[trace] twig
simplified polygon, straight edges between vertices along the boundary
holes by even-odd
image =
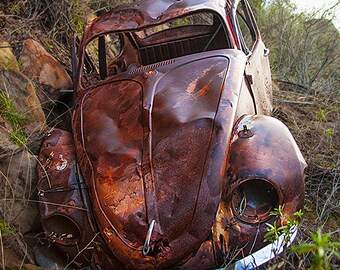
[[[289,94],[296,95],[308,98],[313,98],[314,100],[315,96],[307,94],[294,91],[293,90],[291,91],[279,89],[276,91],[280,93],[285,93]]]
[[[91,245],[95,239],[99,234],[99,232],[97,232],[94,236],[84,248],[79,252],[78,253],[65,267],[64,270],[65,270],[73,263],[74,263],[77,257]]]
[[[1,253],[2,256],[1,257],[2,262],[2,266],[3,270],[5,270],[5,257],[4,252],[3,241],[1,229],[0,230],[0,237]]]
[[[20,239],[21,235],[20,233],[20,238],[16,232],[15,237],[17,242],[19,246],[24,254],[24,259],[23,257],[22,263],[23,265],[23,263],[27,257],[28,260],[30,262],[28,263],[35,264],[35,262],[33,258],[28,254],[27,244],[23,241]]]
[[[314,105],[314,103],[313,102],[309,102],[295,101],[288,100],[278,99],[275,98],[274,100],[278,102],[287,103],[297,104],[308,105]]]
[[[300,87],[301,88],[308,89],[308,85],[307,85],[303,83],[295,82],[287,80],[276,79],[276,81],[287,84],[289,84]]]
[[[9,200],[22,201],[29,202],[46,204],[51,205],[60,206],[69,208],[79,210],[88,211],[88,209],[81,207],[74,206],[61,204],[59,203],[49,202],[45,202],[37,200],[26,199],[16,198],[3,198],[2,201],[11,201]]]

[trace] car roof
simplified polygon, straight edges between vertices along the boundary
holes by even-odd
[[[86,27],[83,38],[83,44],[85,44],[95,36],[111,31],[124,31],[141,29],[153,25],[159,24],[171,19],[200,10],[203,11],[205,10],[215,12],[219,14],[223,17],[225,17],[225,7],[230,8],[231,5],[230,0],[146,0],[141,2],[118,7],[92,20]]]

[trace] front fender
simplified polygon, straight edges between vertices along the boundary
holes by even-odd
[[[293,217],[294,213],[303,207],[304,195],[304,184],[306,163],[293,137],[287,127],[281,122],[273,117],[261,115],[252,115],[241,118],[234,127],[233,136],[230,147],[228,166],[225,175],[226,182],[213,230],[214,237],[216,245],[215,249],[221,254],[221,261],[228,254],[242,250],[237,257],[241,257],[254,252],[265,246],[264,237],[266,233],[267,223],[273,223],[276,219],[279,225],[284,224],[286,217]],[[281,220],[277,217],[269,215],[271,211],[280,205],[284,205]]]
[[[292,135],[286,126],[279,120],[269,116],[259,115],[248,116],[243,117],[234,130],[234,136],[231,144],[229,160],[230,167],[227,173],[227,180],[232,185],[239,184],[245,180],[250,179],[262,178],[272,183],[277,187],[280,194],[280,203],[285,205],[285,210],[287,215],[291,215],[299,209],[303,208],[305,170],[307,166],[305,161]]]
[[[41,266],[47,267],[50,265],[45,265],[49,260],[56,261],[56,256],[61,257],[60,262],[64,264],[59,267],[63,268],[67,264],[71,264],[79,266],[86,266],[92,259],[94,263],[104,259],[103,265],[114,265],[116,269],[123,269],[123,266],[111,255],[99,234],[96,224],[92,216],[92,210],[87,197],[87,188],[82,180],[81,173],[77,166],[72,134],[69,132],[58,129],[54,129],[43,142],[39,155],[39,165],[37,169],[39,177],[38,189],[40,214],[42,227],[49,242],[50,248],[41,247],[45,252],[40,252],[42,257],[40,261]]]

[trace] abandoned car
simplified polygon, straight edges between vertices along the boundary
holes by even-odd
[[[252,269],[274,257],[288,244],[279,237],[273,244],[263,241],[269,224],[285,225],[285,220],[303,207],[305,162],[290,132],[284,124],[270,116],[272,109],[271,78],[268,56],[269,51],[264,45],[248,2],[244,0],[147,0],[139,3],[118,7],[92,20],[87,26],[79,45],[74,37],[73,60],[74,90],[72,113],[72,132],[55,129],[45,138],[40,151],[39,181],[39,195],[42,226],[46,235],[65,262],[65,268],[124,269]],[[284,207],[282,216],[274,216],[269,213],[280,205]],[[292,239],[297,231],[292,231]]]

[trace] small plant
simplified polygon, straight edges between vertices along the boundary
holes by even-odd
[[[331,269],[330,265],[330,261],[333,256],[337,257],[337,259],[340,259],[340,255],[339,251],[340,247],[340,242],[335,242],[331,241],[329,233],[322,234],[320,227],[315,234],[311,232],[310,237],[313,242],[311,243],[304,243],[297,245],[291,246],[291,251],[299,255],[312,253],[313,255],[311,265],[311,270],[326,270]]]
[[[53,49],[53,45],[47,40],[45,40],[45,44],[46,48],[49,48],[47,49],[51,50]]]
[[[5,118],[12,126],[20,126],[24,124],[26,121],[28,119],[17,111],[14,105],[14,101],[3,91],[1,91],[0,94],[0,110],[1,116]]]
[[[284,205],[279,205],[279,207],[273,209],[275,210],[271,211],[270,216],[275,216],[279,218],[280,219],[282,224],[279,226],[276,219],[273,224],[267,223],[266,224],[268,227],[264,239],[265,242],[273,242],[277,240],[278,240],[281,235],[284,235],[284,242],[289,244],[290,240],[290,236],[292,231],[295,227],[299,225],[299,219],[302,217],[303,213],[301,209],[293,214],[294,218],[288,217],[283,214]]]
[[[5,234],[9,234],[14,235],[14,231],[2,220],[0,222],[0,231],[2,236],[7,235]]]
[[[327,122],[326,113],[327,115],[326,110],[322,109],[320,109],[317,111],[317,115],[316,117],[318,121],[323,122]]]
[[[324,135],[325,133],[325,136],[329,142],[329,146],[332,150],[334,147],[332,142],[333,132],[334,134],[334,129],[330,127],[331,128],[328,128],[326,129]]]
[[[325,136],[328,138],[332,138],[333,132],[334,132],[333,128],[327,128],[325,131]]]

